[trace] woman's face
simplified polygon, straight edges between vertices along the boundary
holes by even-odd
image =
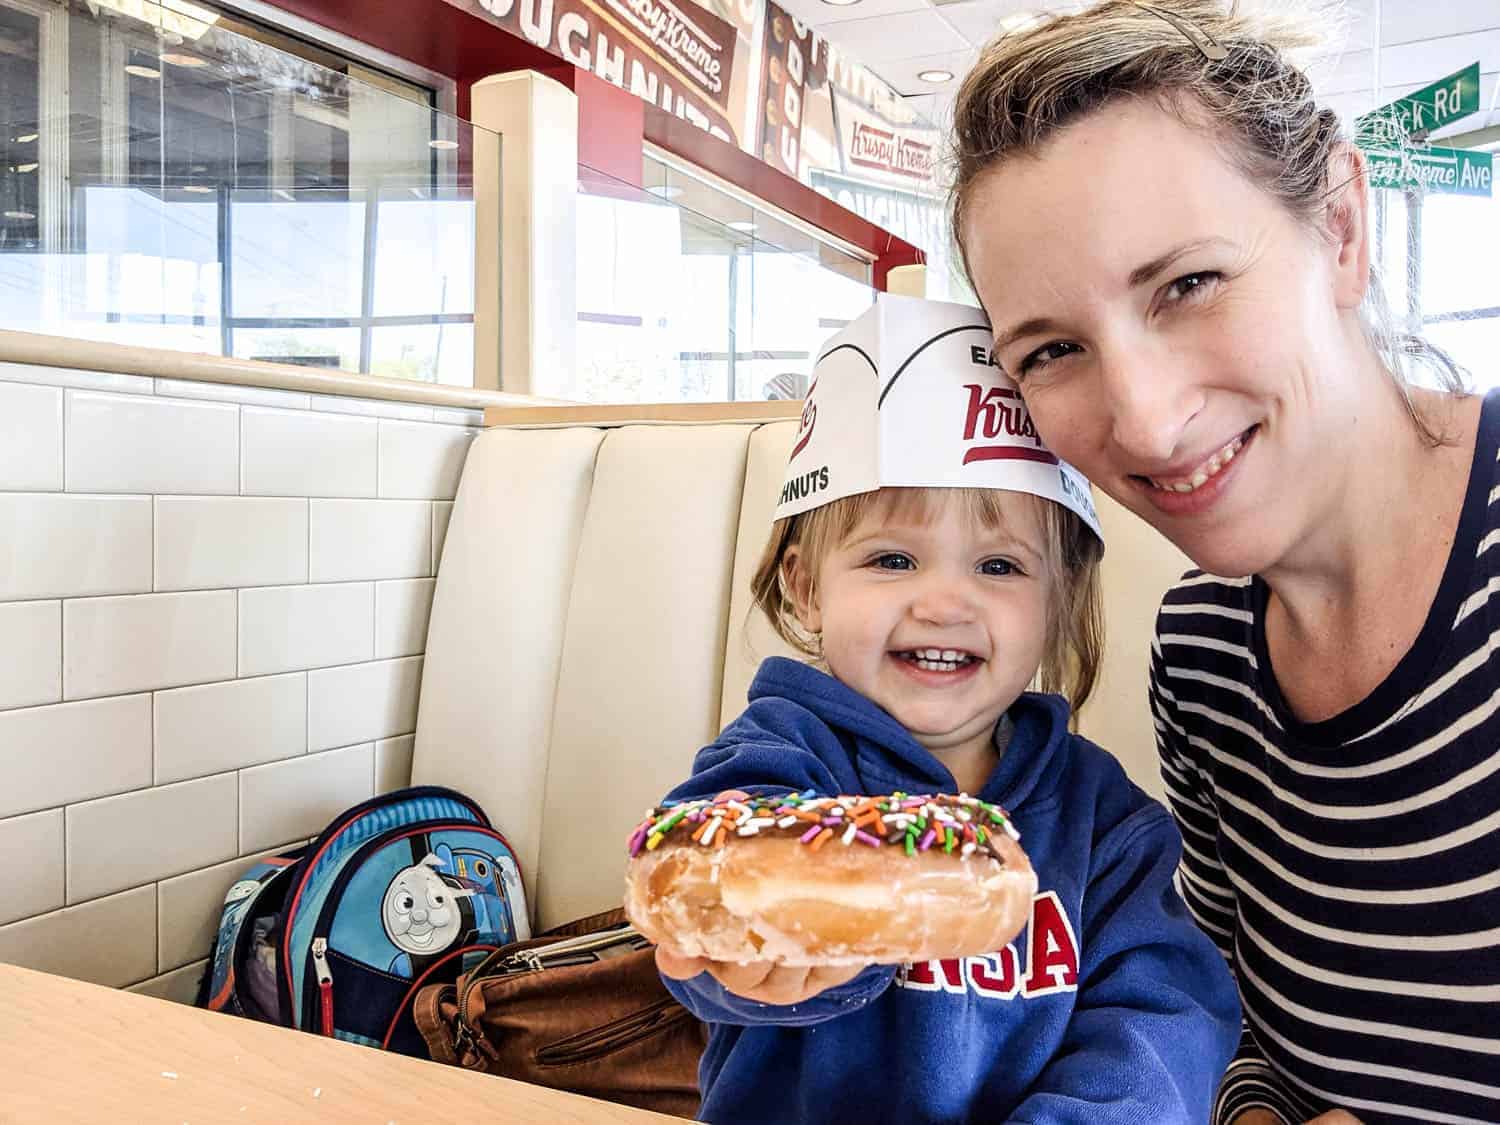
[[[1042,438],[1108,494],[1166,534],[1203,568],[1226,576],[1258,572],[1282,559],[1335,510],[1360,467],[1339,455],[1360,414],[1360,386],[1349,357],[1360,354],[1357,309],[1368,277],[1362,191],[1351,190],[1349,209],[1325,234],[1298,220],[1229,164],[1212,138],[1146,101],[1109,105],[1058,134],[1033,155],[1015,157],[982,174],[974,186],[963,231],[976,288],[996,331],[996,362],[1017,381]]]

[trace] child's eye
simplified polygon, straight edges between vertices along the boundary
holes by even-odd
[[[1019,364],[1017,370],[1018,377],[1031,374],[1069,355],[1082,350],[1078,345],[1064,341],[1053,341],[1029,353]]]
[[[904,571],[914,569],[916,564],[909,556],[895,552],[879,554],[872,561],[872,565],[878,569],[897,571]]]
[[[1222,274],[1215,271],[1204,271],[1187,275],[1170,282],[1164,291],[1164,299],[1174,303],[1190,300],[1197,300],[1207,296],[1222,278]]]
[[[1011,574],[1020,572],[1019,567],[1007,559],[1001,558],[987,559],[980,566],[980,573],[990,576],[1007,576]]]

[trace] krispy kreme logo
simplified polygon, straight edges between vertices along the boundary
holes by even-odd
[[[812,436],[817,416],[817,407],[816,402],[812,396],[816,386],[816,382],[809,388],[808,395],[801,417],[798,433],[789,457],[789,461],[796,458],[799,453],[806,447]]]
[[[851,139],[850,160],[857,164],[919,179],[930,178],[933,167],[932,146],[909,139],[899,137],[894,133],[876,128],[864,122],[858,122]]]
[[[992,460],[1025,460],[1057,465],[1058,459],[1043,447],[1028,413],[1017,391],[1004,387],[967,384],[964,389],[969,393],[962,440],[968,444],[962,464]],[[994,444],[978,444],[987,442],[994,443],[1003,436],[1007,440]]]
[[[716,94],[723,90],[722,57],[725,48],[697,25],[670,0],[606,0],[608,7],[622,16],[631,26],[645,35],[662,54],[684,68],[710,92]]]

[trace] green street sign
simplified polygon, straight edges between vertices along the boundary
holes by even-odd
[[[1406,138],[1419,137],[1479,110],[1479,62],[1475,63],[1436,82],[1357,118],[1355,123],[1357,142],[1361,147],[1382,148],[1393,147]]]
[[[1486,152],[1435,147],[1419,149],[1366,150],[1370,184],[1375,187],[1424,190],[1433,192],[1488,197],[1492,195],[1493,178],[1492,155]]]

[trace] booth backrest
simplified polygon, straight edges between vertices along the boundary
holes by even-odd
[[[686,775],[695,752],[744,706],[746,686],[761,658],[788,651],[750,607],[749,579],[765,542],[796,422],[491,428],[474,442],[465,466],[439,572],[430,623],[413,762],[413,783],[453,785],[479,800],[521,855],[535,923],[546,927],[619,904],[625,836],[646,808]],[[1159,793],[1144,686],[1149,630],[1161,592],[1187,565],[1178,553],[1138,521],[1106,504],[1106,590],[1111,639],[1103,683],[1082,717],[1083,731],[1114,752],[1143,787]]]

